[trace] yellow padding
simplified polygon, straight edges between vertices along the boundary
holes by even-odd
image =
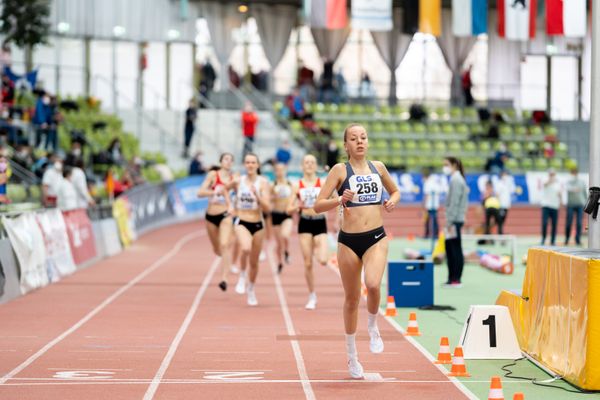
[[[579,387],[589,390],[600,390],[600,252],[571,251],[573,250],[558,251],[541,248],[533,248],[528,251],[527,268],[523,284],[522,297],[509,292],[502,291],[496,303],[506,305],[510,310],[521,349],[552,370],[564,376],[566,380]]]

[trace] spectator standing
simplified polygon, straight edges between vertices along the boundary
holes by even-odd
[[[438,215],[438,211],[440,204],[440,196],[443,190],[438,178],[434,175],[432,175],[430,170],[425,170],[423,175],[424,179],[423,187],[424,201],[424,208],[426,212],[425,237],[434,239],[438,237],[439,232]]]
[[[189,149],[193,135],[195,131],[195,126],[197,115],[197,108],[194,100],[193,99],[189,101],[188,109],[186,109],[185,116],[184,138],[184,142],[183,157],[185,158],[189,157]]]
[[[513,177],[505,170],[503,170],[500,175],[500,179],[496,182],[496,191],[500,204],[498,227],[498,234],[504,234],[504,225],[506,221],[508,213],[511,207],[512,203],[512,196],[516,189]]]
[[[582,220],[583,214],[583,208],[587,200],[587,186],[585,182],[578,177],[578,170],[575,168],[571,170],[571,176],[567,183],[567,214],[565,240],[565,245],[568,245],[571,233],[573,218],[574,216],[576,220],[576,225],[575,242],[577,246],[581,245]]]
[[[363,98],[369,99],[373,97],[374,97],[374,92],[371,81],[369,75],[365,72],[362,76],[359,88],[359,96]]]
[[[71,181],[75,189],[77,197],[77,208],[82,208],[86,209],[90,206],[96,205],[94,200],[89,192],[83,159],[81,158],[77,158],[74,163],[72,169]]]
[[[253,146],[255,138],[256,126],[258,122],[258,117],[254,111],[251,103],[246,103],[246,104],[242,113],[242,128],[244,139],[244,146],[243,155],[253,151]]]
[[[326,164],[329,169],[333,168],[334,165],[338,163],[339,153],[339,149],[337,144],[335,140],[334,139],[330,139],[328,144],[326,160]]]
[[[48,164],[42,178],[42,199],[44,207],[51,207],[56,206],[59,187],[63,179],[63,164],[61,159],[55,154],[50,154],[48,157]]]
[[[202,66],[201,70],[200,93],[208,99],[210,95],[214,88],[214,84],[216,80],[216,73],[212,65],[208,59],[205,64]]]
[[[6,204],[10,202],[7,196],[8,171],[8,161],[6,157],[0,155],[0,204]]]
[[[77,160],[83,157],[82,152],[82,146],[81,142],[77,141],[71,141],[71,147],[69,150],[65,159],[65,165],[68,166],[74,166]]]
[[[122,152],[121,146],[121,142],[119,138],[114,138],[110,143],[107,149],[108,154],[111,164],[120,165],[124,164],[124,158]]]
[[[2,103],[10,106],[14,105],[15,97],[15,86],[11,79],[10,79],[8,75],[4,74],[2,76],[2,86],[1,91],[2,99]]]
[[[449,189],[446,199],[446,235],[445,242],[447,261],[449,272],[448,279],[444,286],[457,288],[462,286],[461,280],[464,263],[464,257],[462,247],[461,229],[464,224],[466,211],[468,206],[468,187],[464,178],[464,172],[462,164],[460,160],[454,157],[447,157],[444,161],[443,171],[445,175],[450,176]]]
[[[310,69],[302,63],[302,64],[298,71],[298,78],[297,85],[299,89],[299,92],[302,97],[304,101],[309,101],[313,98],[315,85],[314,80],[314,71]]]
[[[555,170],[553,169],[548,170],[549,176],[548,180],[544,183],[543,188],[541,205],[542,207],[542,237],[541,244],[544,245],[546,240],[548,221],[550,218],[551,226],[551,236],[550,245],[554,246],[555,244],[557,223],[558,219],[558,214],[561,203],[561,191],[559,183],[557,180]]]
[[[42,135],[45,135],[47,140],[49,126],[48,122],[51,117],[50,100],[50,96],[46,93],[42,93],[38,98],[36,102],[35,111],[34,116],[32,121],[35,129],[36,133],[35,147],[37,148],[41,143],[42,139]]]
[[[73,168],[66,166],[62,174],[63,179],[59,183],[57,189],[57,207],[62,211],[67,211],[77,209],[78,207],[77,193],[75,187],[72,182],[72,176]]]
[[[472,83],[471,76],[472,66],[470,65],[467,70],[463,72],[461,79],[462,87],[465,99],[465,104],[468,106],[472,106],[474,102],[474,99],[472,95]]]

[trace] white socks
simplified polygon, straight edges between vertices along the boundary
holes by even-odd
[[[356,338],[356,334],[347,334],[345,335],[346,341],[346,347],[348,358],[349,359],[357,359],[357,352],[355,338]]]
[[[369,311],[368,314],[368,331],[378,330],[377,321],[377,314],[371,314]]]
[[[254,291],[254,283],[249,282],[247,287],[248,291]]]

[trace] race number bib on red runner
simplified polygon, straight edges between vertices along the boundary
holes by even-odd
[[[358,204],[380,203],[382,198],[383,188],[380,176],[376,174],[371,174],[369,175],[354,175],[349,178],[349,182],[350,190],[355,193],[352,202]]]
[[[320,187],[312,187],[308,188],[301,188],[299,191],[301,201],[302,200],[304,208],[313,208],[317,198],[320,192]]]

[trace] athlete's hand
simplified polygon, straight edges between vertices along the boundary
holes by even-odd
[[[391,201],[388,199],[386,199],[383,205],[385,209],[388,213],[392,212],[395,207],[395,203]]]
[[[341,197],[342,197],[341,202],[344,207],[346,207],[346,203],[350,201],[354,198],[355,193],[348,189],[345,189]]]

